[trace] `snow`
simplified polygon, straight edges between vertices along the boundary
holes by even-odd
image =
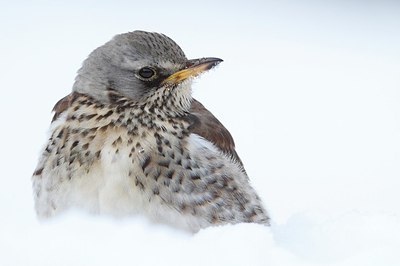
[[[400,51],[400,4],[394,1],[303,1],[203,2],[183,3],[176,2],[92,1],[42,1],[32,2],[14,1],[0,4],[2,94],[0,98],[1,129],[0,222],[0,265],[323,265],[345,266],[364,265],[400,265],[400,192]],[[268,227],[252,224],[241,224],[205,229],[194,235],[174,230],[166,226],[151,224],[141,216],[121,220],[93,216],[73,210],[51,221],[39,222],[34,215],[30,177],[35,167],[51,118],[50,110],[57,100],[69,93],[77,69],[91,50],[110,39],[113,35],[136,29],[163,32],[176,40],[190,58],[213,56],[223,58],[224,62],[216,69],[196,80],[193,94],[226,125],[235,138],[238,150],[254,187],[259,193],[272,217],[272,225]]]
[[[268,228],[262,225],[250,224],[231,225],[205,229],[194,235],[176,231],[162,225],[149,224],[144,219],[136,218],[122,220],[114,220],[109,218],[93,217],[77,212],[68,213],[52,221],[41,224],[33,220],[2,225],[0,247],[3,253],[0,259],[1,265],[132,265],[133,263],[143,265],[314,265],[396,265],[399,260],[398,248],[400,243],[400,225],[398,217],[384,213],[375,214],[352,211],[341,215],[329,216],[307,213],[294,214],[285,224],[275,224]]]

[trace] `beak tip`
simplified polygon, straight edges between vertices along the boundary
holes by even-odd
[[[216,61],[215,62],[219,64],[220,63],[224,61],[223,59],[219,58],[212,58]]]
[[[210,65],[209,69],[213,68],[214,67],[223,62],[223,60],[219,58],[207,58],[207,62],[208,61]]]

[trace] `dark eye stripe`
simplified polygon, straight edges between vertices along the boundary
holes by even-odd
[[[156,73],[155,72],[152,68],[146,67],[142,67],[144,68],[140,69],[138,73],[141,78],[145,79],[149,79],[153,77]]]

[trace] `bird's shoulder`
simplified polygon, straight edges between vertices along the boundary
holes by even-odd
[[[54,114],[53,117],[52,122],[54,121],[65,111],[73,104],[75,100],[79,98],[81,96],[83,96],[83,94],[77,92],[73,92],[62,98],[54,105],[53,110]]]
[[[208,110],[198,101],[194,99],[191,105],[190,113],[187,117],[187,120],[191,123],[189,128],[192,133],[199,135],[205,139],[209,141],[215,145],[226,154],[235,160],[243,166],[242,162],[239,157],[235,149],[235,144],[232,136],[222,123]]]

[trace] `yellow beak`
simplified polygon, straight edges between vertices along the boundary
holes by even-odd
[[[162,85],[171,85],[176,84],[190,77],[194,77],[214,67],[223,61],[222,59],[216,58],[203,58],[199,59],[189,60],[186,65],[183,69],[176,72],[166,78],[162,83]]]

